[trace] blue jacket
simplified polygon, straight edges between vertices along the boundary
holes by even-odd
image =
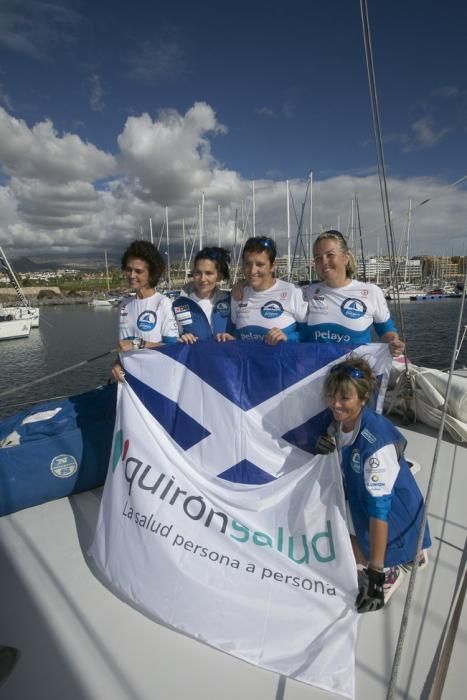
[[[371,516],[388,522],[388,539],[385,557],[385,567],[414,561],[423,512],[423,498],[403,453],[406,446],[406,439],[388,419],[365,407],[362,412],[359,432],[353,444],[343,447],[341,465],[346,493],[358,543],[366,558],[370,558],[369,524]],[[376,451],[389,444],[394,444],[398,457],[399,471],[390,496],[370,499],[364,482],[364,464]],[[329,426],[333,419],[331,411],[327,409],[322,415],[324,425]],[[429,547],[431,543],[428,525],[426,526],[422,547]],[[373,505],[381,500],[381,513]]]
[[[180,296],[173,303],[173,307],[174,315],[179,327],[179,331],[180,335],[184,333],[191,333],[196,336],[201,340],[212,338],[214,334],[225,332],[230,332],[231,325],[230,316],[230,304],[231,300],[230,293],[217,290],[213,298],[212,329],[204,312],[197,302],[187,296]]]

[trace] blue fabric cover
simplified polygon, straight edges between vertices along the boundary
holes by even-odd
[[[26,508],[100,486],[105,481],[111,450],[115,417],[117,386],[113,384],[80,395],[35,406],[0,422],[0,442],[15,430],[20,436],[20,445],[0,448],[0,516]],[[61,406],[60,411],[52,418],[22,425],[24,419],[37,413],[51,410]]]

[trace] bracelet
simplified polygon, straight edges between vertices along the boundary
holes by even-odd
[[[384,567],[373,565],[370,561],[367,568],[371,569],[379,573],[384,573]]]

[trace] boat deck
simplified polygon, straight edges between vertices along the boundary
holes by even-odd
[[[101,493],[100,489],[25,510],[0,519],[0,546],[1,644],[15,646],[22,651],[17,667],[0,688],[0,698],[10,700],[108,700],[178,700],[182,698],[236,700],[321,700],[337,696],[253,666],[152,621],[111,593],[91,570],[92,562],[87,555],[96,523]],[[447,442],[442,443],[429,517],[433,542],[429,566],[418,573],[396,698],[426,699],[440,653],[443,634],[454,596],[462,582],[465,566],[464,548],[467,531],[465,499],[467,492],[467,448]],[[408,577],[383,611],[361,616],[357,655],[356,698],[385,699],[408,582]],[[467,657],[467,606],[464,606],[442,697],[449,700],[465,697],[465,665]],[[436,438],[429,428],[403,429],[409,442],[408,454],[423,465],[416,477],[422,489],[426,489]]]

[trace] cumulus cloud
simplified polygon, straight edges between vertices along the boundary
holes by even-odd
[[[183,221],[190,246],[198,232],[198,208],[203,192],[205,197],[203,244],[216,243],[218,238],[218,206],[221,210],[221,241],[231,248],[253,233],[252,184],[235,171],[224,166],[215,158],[213,141],[226,132],[210,105],[196,102],[184,115],[168,109],[154,118],[147,114],[130,117],[123,126],[114,155],[107,154],[72,134],[59,136],[49,120],[30,127],[0,109],[0,165],[6,175],[0,189],[0,244],[13,249],[16,255],[48,252],[50,258],[59,252],[68,254],[93,252],[100,256],[104,247],[117,255],[132,238],[149,235],[149,220],[151,216],[155,240],[165,247],[165,207],[169,206],[169,214],[172,261],[181,257]],[[403,241],[406,231],[408,199],[413,201],[412,224],[412,254],[463,254],[467,214],[467,191],[461,188],[448,188],[442,180],[430,178],[393,178],[387,179],[396,241]],[[378,179],[374,172],[348,174],[313,181],[313,235],[326,228],[339,228],[352,239],[350,224],[351,199],[357,193],[366,251],[375,255],[378,249],[385,251],[385,238]],[[286,182],[270,177],[255,181],[256,234],[275,237],[281,254],[286,252]],[[303,202],[305,206],[303,234],[309,240],[309,214],[306,181],[290,179],[292,199],[291,222],[294,243]]]
[[[114,172],[116,164],[113,156],[101,151],[92,144],[83,142],[77,135],[71,134],[58,135],[49,119],[29,128],[25,121],[14,118],[0,107],[0,165],[6,174],[10,176],[33,178],[52,183],[59,183],[77,180],[93,180],[108,176]]]
[[[123,169],[132,180],[136,190],[141,197],[155,198],[168,205],[189,199],[195,192],[199,195],[202,191],[208,191],[213,182],[213,172],[218,165],[211,153],[210,143],[206,135],[225,132],[225,127],[219,124],[211,107],[205,103],[196,103],[183,116],[173,110],[164,110],[154,122],[147,113],[137,117],[129,117],[122,133],[117,139],[121,151],[120,162]]]
[[[2,103],[10,112],[14,111],[14,108],[11,100],[8,94],[5,90],[1,83],[0,84],[0,103]]]
[[[90,183],[80,182],[52,185],[33,179],[24,179],[13,178],[10,183],[10,189],[16,200],[18,212],[24,222],[51,229],[78,228],[85,224],[89,216],[100,209],[98,193]]]

